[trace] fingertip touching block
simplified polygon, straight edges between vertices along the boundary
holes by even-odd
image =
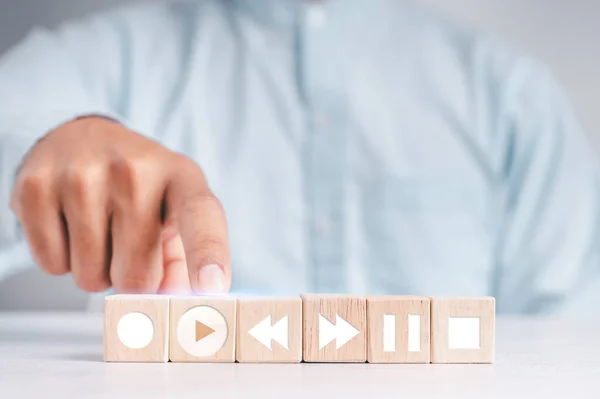
[[[236,298],[227,296],[190,296],[186,297],[171,297],[170,304],[170,331],[171,337],[169,347],[169,357],[172,362],[192,362],[231,363],[235,362],[236,310]]]
[[[451,298],[439,298],[433,297],[431,302],[432,363],[493,363],[494,359],[495,333],[495,299],[491,297]]]
[[[104,350],[104,361],[109,362],[168,362],[169,325],[169,297],[157,295],[113,295],[105,297]]]
[[[265,297],[255,297],[237,298],[237,329],[236,360],[241,363],[299,363],[302,359],[302,302],[300,296],[296,297],[275,298]]]
[[[301,295],[303,307],[303,361],[308,362],[366,362],[366,301],[364,297],[345,295],[311,295]]]
[[[368,363],[430,363],[430,301],[429,297],[405,296],[376,296],[367,298],[368,351],[367,357]]]

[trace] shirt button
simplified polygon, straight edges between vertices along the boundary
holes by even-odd
[[[327,21],[327,17],[325,11],[321,6],[314,5],[308,8],[306,17],[309,25],[314,28],[319,28],[325,25]]]

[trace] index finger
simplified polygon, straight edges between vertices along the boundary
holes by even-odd
[[[226,218],[224,210],[220,202],[209,189],[202,171],[194,164],[178,169],[172,176],[166,190],[166,214],[167,220],[175,222],[183,243],[191,288],[196,293],[223,293],[229,290],[231,283],[231,271]]]

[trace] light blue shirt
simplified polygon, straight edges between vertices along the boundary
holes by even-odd
[[[290,0],[203,1],[174,4],[152,4],[118,9],[52,30],[37,30],[0,60],[0,275],[32,263],[8,203],[14,174],[24,154],[41,135],[79,115],[104,114],[197,160],[226,209],[230,232],[234,291],[271,294],[311,292],[342,292],[360,294],[495,295],[499,313],[565,312],[598,315],[600,272],[598,236],[600,193],[597,162],[553,78],[538,63],[492,40],[459,27],[401,0],[336,0],[317,2]]]

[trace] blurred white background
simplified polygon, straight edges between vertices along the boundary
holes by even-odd
[[[415,0],[442,11],[489,34],[501,38],[547,63],[562,84],[570,98],[582,124],[596,148],[600,148],[600,0]],[[16,43],[34,26],[40,25],[52,27],[66,19],[78,17],[103,8],[136,0],[0,0],[0,54]],[[77,290],[70,276],[60,277],[47,277],[35,269],[0,283],[0,310],[47,309],[81,310],[85,308],[87,296]]]

